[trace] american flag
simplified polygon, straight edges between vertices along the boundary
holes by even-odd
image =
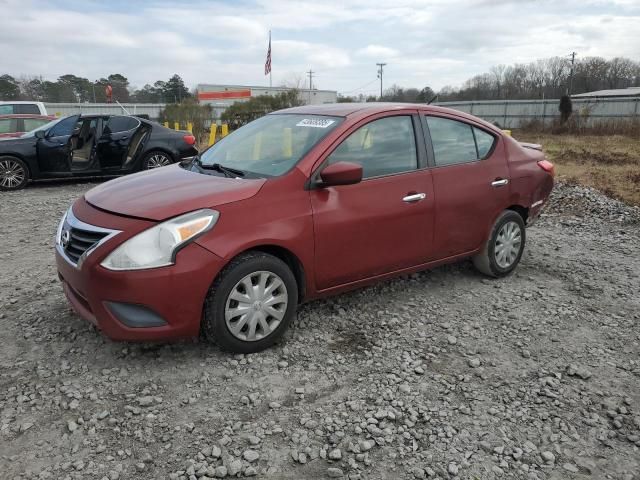
[[[269,32],[269,41],[267,55],[265,65],[265,75],[268,75],[271,71],[271,32]]]

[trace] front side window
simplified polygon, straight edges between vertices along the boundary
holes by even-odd
[[[50,120],[48,119],[26,118],[23,121],[24,125],[24,129],[27,133],[28,132],[35,129],[40,127],[50,122]]]
[[[51,137],[63,136],[72,134],[78,119],[77,115],[64,118],[60,119],[51,129],[47,135]]]
[[[363,178],[368,178],[416,170],[418,165],[415,139],[412,118],[406,115],[382,118],[371,122],[359,128],[343,141],[331,154],[328,159],[330,164],[342,161],[353,162],[361,165],[363,169]]]
[[[200,160],[204,167],[216,164],[254,174],[270,176],[278,176],[287,172],[316,144],[343,121],[342,117],[296,114],[271,114],[260,118],[240,128],[217,143],[203,153]]]
[[[104,133],[113,133],[124,132],[132,130],[136,128],[140,125],[140,121],[134,118],[126,116],[111,116],[108,120],[104,128]]]

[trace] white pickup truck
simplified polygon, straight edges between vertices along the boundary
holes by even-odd
[[[45,106],[42,102],[26,101],[0,101],[0,115],[29,114],[48,115]]]

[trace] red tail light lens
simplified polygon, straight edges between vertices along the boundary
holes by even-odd
[[[555,171],[553,163],[550,162],[546,160],[542,160],[537,162],[540,167],[541,168],[552,175],[553,176],[555,176]]]
[[[195,137],[192,135],[185,135],[184,134],[183,139],[188,145],[194,145],[196,141]]]

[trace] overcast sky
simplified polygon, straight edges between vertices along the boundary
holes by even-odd
[[[69,72],[92,80],[122,72],[136,88],[179,72],[191,89],[198,83],[269,85],[264,70],[269,28],[272,32],[273,85],[307,79],[304,72],[311,68],[318,73],[313,84],[318,88],[333,89],[345,94],[374,93],[380,88],[376,78],[376,62],[386,62],[384,85],[442,88],[446,85],[459,85],[470,76],[487,71],[492,65],[526,62],[549,56],[565,56],[575,49],[581,57],[597,55],[609,58],[622,55],[640,61],[640,0],[537,0],[315,0],[242,0],[212,1],[118,0],[106,1],[84,0],[0,0],[0,74],[41,75],[50,80]]]

